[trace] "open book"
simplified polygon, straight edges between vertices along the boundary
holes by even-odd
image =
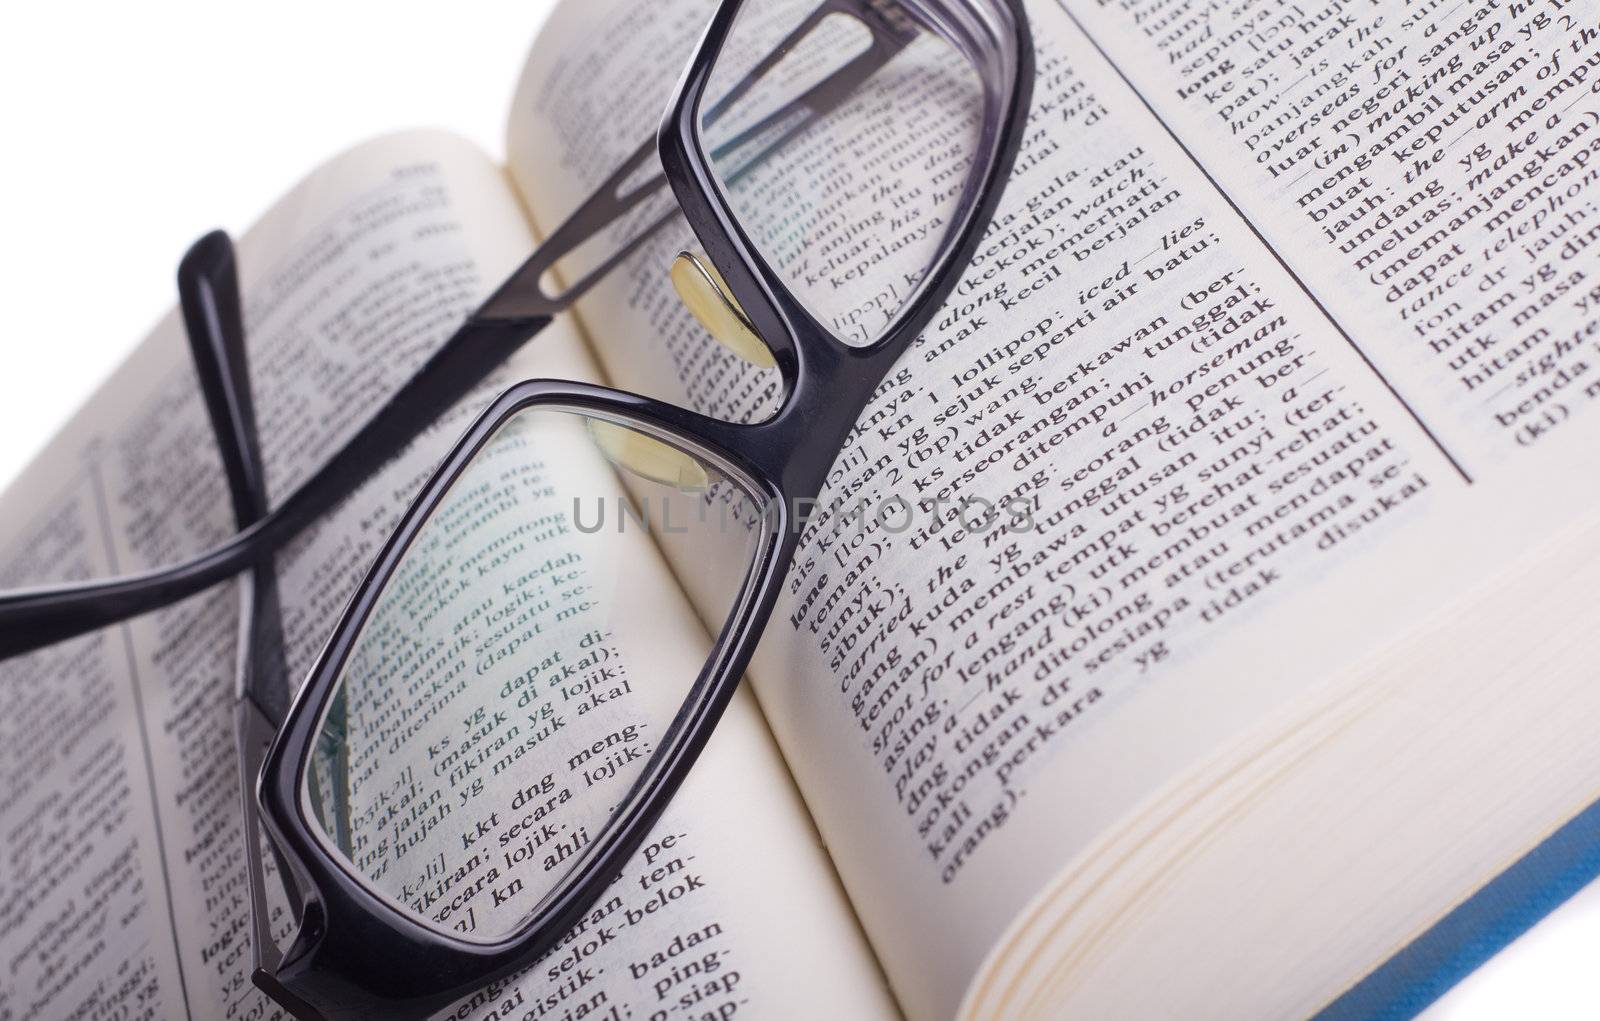
[[[1600,627],[1600,469],[1600,25],[1593,8],[1547,0],[1302,4],[1044,0],[1029,6],[1039,54],[1030,130],[995,221],[960,287],[869,408],[822,497],[1027,499],[1035,531],[977,534],[950,512],[927,528],[856,532],[818,513],[740,695],[635,865],[574,934],[529,972],[469,997],[456,1018],[1000,1017],[1286,1016],[1416,1005],[1456,966],[1439,920],[1471,926],[1475,892],[1508,876],[1535,892],[1527,867],[1600,795],[1600,692],[1590,638]],[[257,1017],[273,1011],[248,982],[248,918],[230,715],[237,593],[226,584],[171,608],[0,666],[0,1016]],[[361,145],[312,173],[247,233],[239,252],[269,489],[287,493],[651,130],[711,3],[568,0],[537,39],[512,107],[506,168],[452,136],[419,131]],[[229,504],[173,314],[2,499],[0,583],[8,587],[132,571],[209,546],[230,531]],[[303,673],[374,551],[440,455],[501,384],[531,375],[603,381],[737,419],[771,407],[774,379],[710,344],[673,294],[666,269],[688,232],[671,226],[279,560],[291,666]],[[664,657],[691,656],[706,643],[695,563],[665,541],[636,583]],[[450,861],[446,907],[463,910],[488,860]]]

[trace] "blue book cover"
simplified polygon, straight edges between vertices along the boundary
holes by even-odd
[[[1593,880],[1600,875],[1600,806],[1599,802],[1580,813],[1316,1015],[1317,1021],[1345,1021],[1411,1018]]]

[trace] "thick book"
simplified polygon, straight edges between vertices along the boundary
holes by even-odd
[[[881,389],[838,459],[745,685],[650,842],[583,924],[532,969],[462,1000],[452,1018],[1007,1017],[1348,1017],[1409,1014],[1594,870],[1600,765],[1594,582],[1600,575],[1600,349],[1600,22],[1591,8],[1545,0],[1341,3],[1043,0],[1029,5],[1038,54],[1031,122],[1006,195],[953,296]],[[238,593],[227,583],[172,607],[0,666],[0,1017],[254,1018],[274,1010],[248,983],[248,912],[231,719]],[[710,0],[565,0],[537,38],[512,104],[504,166],[455,136],[422,130],[362,143],[306,176],[240,240],[239,257],[269,491],[289,492],[653,129]],[[232,530],[226,490],[174,313],[0,500],[0,586],[128,573],[207,548]],[[302,674],[388,530],[461,428],[508,382],[532,376],[595,380],[743,421],[774,406],[777,378],[711,343],[671,290],[669,263],[692,239],[680,223],[657,234],[498,374],[278,558],[289,661]],[[896,132],[890,109],[881,128],[820,140],[795,200],[820,272],[870,270],[873,253],[851,252],[851,161],[891,161],[911,181],[939,135]],[[495,851],[398,857],[422,911],[468,927],[534,808],[439,811],[440,834],[476,825]],[[690,662],[707,647],[703,566],[671,533],[639,533],[636,589],[658,655]],[[458,770],[517,768],[511,753],[539,732],[509,692],[468,689]],[[1030,506],[1030,530],[974,528],[962,499]],[[850,509],[895,497],[933,508],[905,530]],[[590,251],[557,268],[573,280]]]

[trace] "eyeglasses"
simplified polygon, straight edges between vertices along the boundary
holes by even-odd
[[[138,576],[0,595],[0,656],[15,655],[167,604],[243,572],[237,720],[258,985],[299,1016],[421,1016],[535,960],[603,895],[677,790],[732,696],[793,562],[804,514],[872,394],[950,292],[989,221],[1019,146],[1032,78],[1032,47],[1020,0],[723,0],[667,107],[657,139],[640,147],[338,452],[278,506],[268,508],[254,421],[231,245],[222,234],[201,239],[179,269],[185,324],[233,499],[238,535],[195,559]],[[607,387],[535,379],[509,388],[470,427],[402,517],[292,701],[284,662],[273,552],[346,495],[662,226],[681,213],[701,246],[663,268],[706,331],[743,359],[779,370],[783,398],[770,419],[738,424]],[[474,867],[427,819],[442,799],[482,805],[532,805],[492,901],[463,908],[449,874]],[[664,653],[651,637],[676,625],[637,580],[672,558],[708,638],[695,653]],[[300,927],[283,950],[267,928],[269,858]],[[604,249],[565,291],[548,293],[556,264],[598,240]],[[907,143],[852,154],[853,138],[896,131]],[[669,186],[676,209],[647,206]],[[655,154],[663,172],[638,181]]]

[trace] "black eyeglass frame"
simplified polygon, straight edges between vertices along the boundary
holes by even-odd
[[[208,292],[233,272],[231,248],[221,234],[202,239],[179,272],[190,339],[232,491],[239,533],[192,560],[133,576],[0,595],[0,658],[19,654],[170,603],[243,571],[237,721],[256,983],[300,1017],[414,1016],[435,1011],[474,989],[527,965],[560,939],[614,879],[677,790],[730,700],[770,614],[799,542],[795,506],[814,495],[875,388],[945,300],[986,228],[1019,149],[1031,93],[1034,52],[1021,0],[898,0],[925,28],[962,47],[985,87],[982,169],[962,195],[949,233],[921,285],[882,336],[868,346],[849,346],[816,321],[752,244],[733,214],[700,134],[700,108],[710,73],[745,0],[722,0],[669,104],[654,146],[683,215],[776,359],[785,393],[782,406],[769,420],[739,425],[610,388],[550,381],[527,381],[506,391],[480,416],[423,489],[362,583],[295,702],[288,704],[272,557],[277,548],[337,502],[581,294],[616,266],[677,210],[656,219],[560,295],[546,294],[542,280],[556,261],[660,191],[661,175],[627,188],[652,151],[645,144],[489,298],[357,435],[276,508],[269,508],[251,408],[237,292]],[[488,942],[459,939],[420,923],[377,895],[319,840],[301,794],[310,744],[351,643],[407,545],[478,448],[511,416],[536,406],[588,411],[666,436],[719,464],[766,506],[763,538],[741,594],[684,706],[617,818],[590,843],[579,875],[508,937]],[[831,12],[851,14],[874,30],[872,46],[806,98],[818,116],[908,41],[880,0],[825,0],[789,38],[801,37]],[[282,954],[267,929],[264,849],[276,862],[301,923],[292,945]]]
[[[595,265],[554,295],[545,288],[558,262],[641,207],[669,183],[667,172],[638,179],[653,151],[666,163],[672,140],[665,137],[638,147],[586,202],[570,215],[343,445],[278,503],[266,508],[224,541],[187,559],[123,576],[0,592],[0,661],[172,604],[257,565],[342,501],[513,354],[678,214],[678,206],[648,220]],[[825,0],[745,81],[777,62],[785,48],[832,12],[852,14],[873,30],[872,45],[800,97],[725,143],[725,149],[737,149],[803,104],[812,117],[823,116],[912,39],[889,17],[872,15],[883,7],[882,0]],[[787,315],[818,328],[797,301],[784,302],[782,288],[758,300],[750,295],[752,277],[719,261],[731,257],[726,247],[717,245],[712,261],[730,278],[735,295],[751,302],[764,329],[777,329],[770,342],[785,385],[792,388],[797,374],[794,343],[770,310],[781,303]],[[1005,20],[1022,17],[1012,0],[900,0],[923,9],[1005,10]],[[217,435],[226,460],[230,425],[221,425]],[[995,82],[985,78],[986,98],[993,103]],[[702,174],[697,187],[711,187],[709,175]],[[705,217],[707,204],[690,197]],[[679,123],[678,131],[694,131],[696,125]],[[1027,53],[1028,83],[1031,87],[1031,52]],[[677,174],[692,161],[678,159]],[[659,134],[670,135],[670,117]],[[938,282],[930,273],[925,291]]]
[[[1031,93],[1034,51],[1020,0],[904,0],[928,17],[927,27],[967,45],[967,56],[983,74],[986,105],[981,165],[953,218],[956,224],[920,288],[881,337],[867,346],[850,346],[816,322],[739,226],[700,137],[700,109],[709,76],[745,0],[724,0],[711,21],[663,119],[657,142],[665,174],[694,233],[773,352],[784,382],[785,397],[774,417],[755,423],[729,423],[648,397],[587,384],[534,380],[512,386],[483,412],[424,487],[366,576],[309,675],[265,758],[257,792],[264,822],[300,899],[301,931],[272,971],[274,984],[304,1004],[343,1016],[423,1015],[529,963],[556,943],[604,893],[643,841],[694,763],[731,698],[764,629],[798,545],[795,506],[816,494],[862,409],[889,370],[937,311],[982,237],[1019,149]],[[456,938],[407,916],[374,890],[321,837],[305,793],[312,748],[347,657],[374,605],[416,534],[484,443],[514,415],[540,407],[596,414],[663,437],[718,464],[765,506],[763,534],[743,589],[678,717],[613,820],[591,841],[574,873],[513,934],[491,941]],[[828,0],[812,21],[836,9],[857,15],[874,0]]]

